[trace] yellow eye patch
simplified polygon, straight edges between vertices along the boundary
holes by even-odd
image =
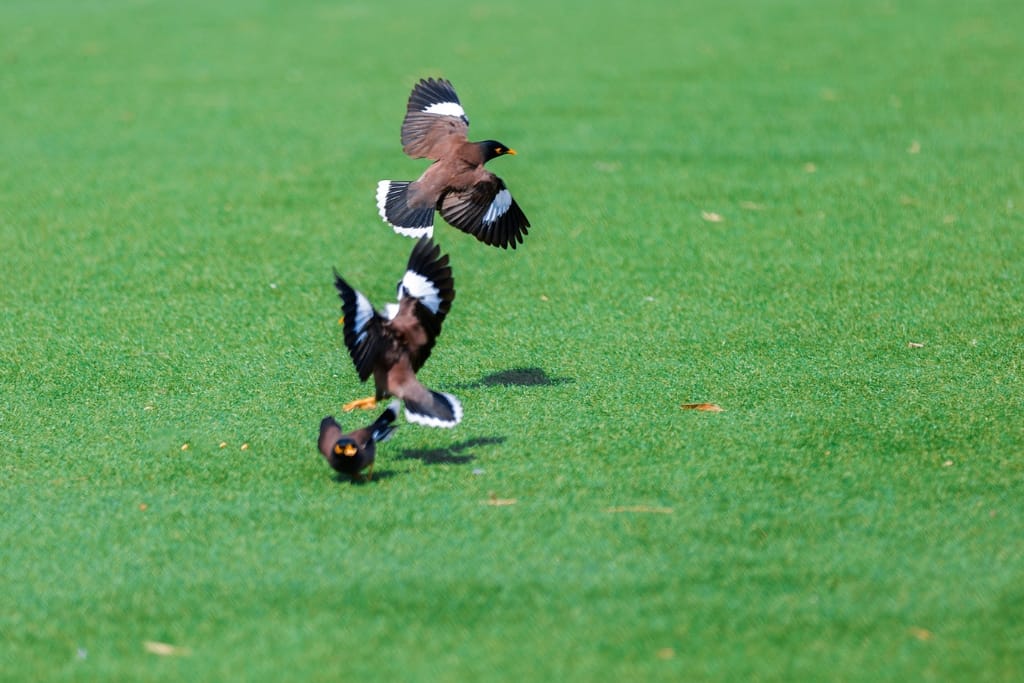
[[[335,444],[333,451],[335,455],[340,455],[348,457],[352,457],[356,455],[358,451],[357,447],[352,444],[346,444],[343,446],[340,444]]]

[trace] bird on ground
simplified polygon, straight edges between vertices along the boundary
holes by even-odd
[[[389,439],[397,428],[394,422],[398,419],[399,404],[394,400],[372,424],[349,433],[344,433],[340,425],[333,416],[325,416],[321,422],[318,443],[319,450],[328,463],[334,470],[348,475],[355,479],[366,469],[366,480],[371,479],[375,460],[376,444]]]
[[[354,289],[334,270],[335,286],[342,301],[344,340],[362,382],[374,376],[375,396],[350,402],[343,409],[372,408],[385,397],[390,396],[403,400],[406,418],[409,422],[432,427],[452,428],[461,421],[463,410],[460,401],[450,394],[430,390],[419,382],[416,375],[430,355],[455,295],[454,284],[448,254],[441,255],[439,247],[428,237],[419,240],[414,247],[405,272],[397,287],[398,304],[387,304],[383,313],[376,311],[364,294]]]
[[[412,237],[432,236],[435,210],[451,225],[492,246],[515,249],[527,233],[530,223],[502,180],[484,167],[485,163],[499,156],[517,154],[514,150],[495,140],[472,142],[467,139],[469,121],[451,84],[447,79],[421,79],[412,89],[401,131],[402,150],[411,158],[427,158],[434,161],[416,181],[383,180],[378,183],[376,195],[379,214],[397,233]]]

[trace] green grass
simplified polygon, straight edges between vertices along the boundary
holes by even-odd
[[[1024,375],[1024,94],[1021,2],[807,1],[564,3],[99,2],[7,0],[0,8],[0,240],[5,288],[0,304],[0,680],[627,680],[1018,681],[1024,676]],[[427,74],[452,78],[473,122],[473,135],[508,142],[520,155],[493,162],[535,225],[521,250],[502,253],[441,225],[436,237],[452,258],[458,296],[422,381],[461,396],[467,417],[453,432],[404,425],[379,453],[376,481],[360,487],[335,479],[314,449],[319,418],[364,392],[342,347],[332,265],[381,306],[391,295],[411,246],[377,219],[372,192],[378,178],[413,178],[424,166],[401,155],[397,133],[411,84]],[[681,411],[682,402],[718,402],[721,414]],[[147,640],[185,648],[170,657],[146,652]],[[500,385],[501,373],[532,368],[524,383]],[[491,494],[517,503],[486,506]]]

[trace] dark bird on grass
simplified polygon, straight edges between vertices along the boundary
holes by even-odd
[[[376,396],[347,403],[343,409],[370,408],[385,397],[392,396],[404,402],[406,420],[410,422],[433,427],[455,427],[462,419],[462,404],[452,395],[427,389],[418,381],[416,374],[427,360],[455,296],[454,283],[448,255],[440,255],[440,248],[428,237],[419,240],[411,253],[406,270],[397,287],[398,304],[388,304],[383,313],[376,311],[364,295],[347,284],[335,270],[335,284],[342,301],[344,339],[360,378],[364,383],[372,374],[375,382]]]
[[[335,470],[355,478],[366,469],[366,479],[372,478],[372,472],[375,459],[376,444],[390,438],[398,426],[394,424],[398,416],[399,404],[395,400],[387,408],[371,425],[346,434],[333,416],[327,416],[321,421],[318,448],[331,467]]]
[[[470,142],[467,137],[469,121],[450,82],[432,79],[423,79],[415,85],[409,98],[401,132],[402,149],[409,157],[433,159],[434,163],[415,181],[384,180],[378,183],[376,197],[380,216],[400,234],[412,237],[432,236],[435,210],[451,225],[492,246],[514,249],[527,233],[530,223],[500,178],[484,168],[486,162],[496,157],[517,153],[504,144],[493,140]]]

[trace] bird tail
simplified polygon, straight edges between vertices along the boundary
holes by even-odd
[[[392,401],[385,410],[370,427],[370,431],[371,437],[374,442],[380,442],[385,441],[391,437],[398,426],[393,423],[398,419],[399,409],[399,401]]]
[[[432,236],[435,208],[431,206],[424,208],[411,207],[408,202],[408,189],[413,181],[403,181],[381,180],[377,186],[376,198],[379,214],[384,221],[393,227],[396,233],[413,238],[428,237]]]
[[[407,421],[429,427],[451,428],[459,424],[463,415],[463,409],[459,400],[454,396],[450,394],[428,390],[430,395],[429,400],[420,401],[405,399],[405,414]]]

